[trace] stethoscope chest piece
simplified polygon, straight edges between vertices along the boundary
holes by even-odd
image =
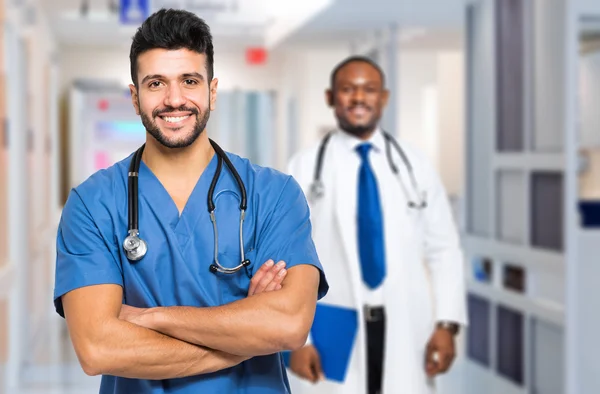
[[[245,186],[239,174],[225,153],[214,141],[209,140],[218,157],[217,167],[209,188],[207,205],[213,227],[215,244],[214,251],[214,261],[210,266],[210,272],[217,273],[233,274],[244,267],[248,273],[248,268],[251,264],[250,260],[245,258],[244,249],[243,228],[243,224],[247,207],[247,198]],[[223,161],[228,168],[235,179],[241,194],[239,230],[239,239],[241,259],[241,264],[232,268],[223,267],[218,260],[218,236],[213,196],[217,181],[220,175]],[[128,259],[132,262],[136,262],[140,260],[146,255],[148,248],[147,243],[139,237],[138,181],[139,171],[141,163],[142,154],[145,145],[142,145],[134,154],[131,161],[128,176],[128,235],[123,242],[123,248]]]
[[[147,243],[137,235],[130,235],[125,238],[123,243],[123,247],[126,253],[128,259],[132,261],[138,261],[142,259],[146,255],[147,251]]]

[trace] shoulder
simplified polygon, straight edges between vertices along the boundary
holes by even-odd
[[[440,182],[438,172],[430,158],[429,158],[424,151],[412,144],[402,139],[397,139],[398,143],[406,156],[410,164],[417,179],[426,181],[428,184]]]

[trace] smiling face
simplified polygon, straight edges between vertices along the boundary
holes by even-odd
[[[205,129],[211,111],[215,108],[218,80],[208,81],[205,55],[186,49],[169,50],[163,49],[151,49],[139,55],[138,60],[137,87],[131,84],[132,101],[137,113],[141,118],[143,124],[150,135],[162,145],[168,148],[182,148],[191,145]]]
[[[343,130],[360,138],[373,132],[381,118],[383,108],[387,103],[389,92],[384,88],[382,76],[374,66],[362,61],[353,61],[340,68],[336,75],[332,89],[327,91],[327,100],[334,109],[339,126]]]

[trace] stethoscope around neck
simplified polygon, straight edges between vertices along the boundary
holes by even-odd
[[[405,153],[398,143],[389,133],[382,131],[385,141],[386,155],[390,168],[395,175],[399,178],[399,170],[393,160],[391,150],[392,145],[400,156],[408,172],[412,187],[417,197],[417,201],[413,201],[404,183],[400,180],[399,182],[407,199],[407,204],[409,208],[419,210],[425,209],[428,206],[426,192],[421,192],[417,183],[412,166]],[[333,132],[329,132],[322,140],[318,150],[314,172],[313,181],[310,187],[310,199],[314,202],[323,197],[325,192],[325,187],[321,177],[323,166],[323,161],[326,149]]]
[[[241,269],[250,265],[251,261],[245,258],[243,234],[243,224],[247,207],[247,197],[244,184],[239,174],[225,153],[214,141],[209,140],[218,157],[217,167],[212,179],[208,193],[207,200],[207,204],[208,210],[213,227],[214,237],[214,260],[210,267],[210,272],[215,273],[233,274],[237,272]],[[241,194],[240,206],[239,235],[241,259],[241,263],[237,266],[232,268],[223,267],[219,262],[218,257],[218,234],[215,211],[216,207],[213,198],[215,188],[223,166],[223,161],[235,179]],[[142,259],[146,254],[148,250],[148,244],[140,237],[139,230],[138,180],[142,155],[145,145],[144,144],[135,152],[131,161],[128,174],[128,234],[123,243],[123,247],[127,257],[130,262],[136,262]]]

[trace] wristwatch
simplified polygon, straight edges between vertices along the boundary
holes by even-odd
[[[459,324],[453,322],[447,321],[439,321],[437,324],[437,328],[444,329],[449,331],[454,335],[458,334],[459,330]]]

